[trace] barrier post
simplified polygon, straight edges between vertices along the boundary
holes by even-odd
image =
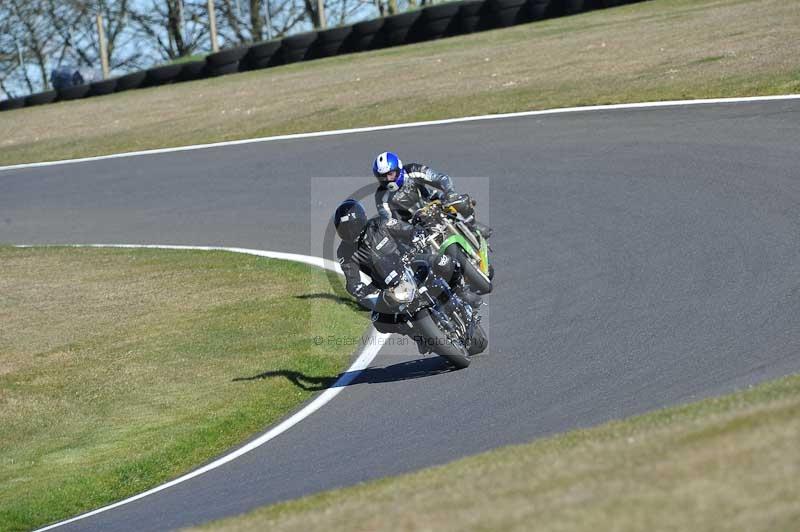
[[[326,22],[326,18],[324,6],[324,0],[317,0],[318,15],[319,21],[319,29],[325,29],[327,26]]]
[[[106,38],[104,28],[102,15],[97,12],[96,19],[99,45],[100,49],[100,56],[103,75],[103,79],[107,79],[109,76],[109,65]]]
[[[217,52],[219,49],[217,41],[217,37],[216,22],[215,13],[214,0],[207,0],[208,11],[209,21],[211,42],[212,46],[212,52]]]

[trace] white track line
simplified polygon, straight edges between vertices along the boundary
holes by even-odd
[[[364,340],[365,344],[356,360],[336,382],[301,410],[246,445],[200,468],[164,484],[126,499],[39,529],[35,532],[50,530],[124,505],[169,488],[217,468],[261,446],[289,429],[315,412],[335,397],[367,367],[375,357],[389,334],[379,333],[371,326],[369,337]],[[312,256],[240,248],[164,245],[111,245],[96,244],[92,245],[77,245],[73,247],[132,248],[226,251],[293,261],[321,267],[331,271],[342,273],[337,263]],[[19,247],[38,247],[36,246],[15,246]]]
[[[577,107],[476,116],[368,127],[284,135],[168,148],[128,152],[83,158],[0,166],[0,171],[86,162],[100,160],[187,151],[244,144],[331,136],[398,129],[440,125],[465,122],[560,114],[580,112],[634,109],[647,109],[677,106],[741,103],[800,99],[800,94],[786,95],[687,100],[634,103]]]

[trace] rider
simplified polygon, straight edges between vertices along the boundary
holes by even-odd
[[[480,230],[486,239],[491,235],[491,229],[475,220],[473,206],[467,195],[460,195],[456,193],[449,176],[435,171],[421,163],[412,163],[404,165],[397,155],[391,152],[383,152],[376,157],[373,163],[373,173],[379,183],[375,196],[376,206],[379,214],[385,219],[398,218],[404,221],[410,221],[414,213],[428,202],[437,199],[451,203],[463,217],[471,228]],[[433,193],[429,187],[436,189]]]
[[[361,279],[360,272],[373,276],[373,265],[378,258],[396,253],[404,253],[412,249],[415,243],[424,237],[424,230],[394,218],[386,219],[378,216],[368,219],[362,205],[356,199],[348,199],[341,203],[334,213],[334,225],[342,241],[337,250],[337,257],[346,279],[346,289],[352,295],[365,307],[374,309],[375,294],[379,289],[371,283],[366,285]],[[461,299],[473,306],[478,306],[481,302],[480,297],[473,293],[465,286],[458,261],[446,255],[421,254],[416,257],[427,261],[434,273],[446,280]]]

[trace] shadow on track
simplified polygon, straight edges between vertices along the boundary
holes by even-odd
[[[321,377],[309,376],[297,371],[287,370],[277,370],[264,372],[250,377],[240,377],[233,379],[234,382],[259,380],[275,378],[286,378],[296,386],[307,391],[321,391],[331,387],[340,379],[352,373],[359,373],[356,379],[346,385],[387,383],[433,376],[452,371],[445,361],[437,356],[398,363],[382,368],[368,368],[360,372],[348,372],[342,373],[335,377]]]

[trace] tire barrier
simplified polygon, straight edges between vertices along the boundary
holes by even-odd
[[[171,83],[177,80],[184,66],[180,64],[170,64],[153,68],[146,70],[145,86],[157,86]]]
[[[214,77],[238,72],[240,61],[245,57],[249,50],[247,46],[242,46],[213,53],[207,56],[204,74],[210,77]]]
[[[349,52],[361,52],[379,48],[383,46],[384,37],[382,31],[385,19],[379,18],[357,23],[353,25],[353,30],[349,39],[345,44],[345,49]]]
[[[382,31],[385,37],[382,47],[393,47],[413,42],[419,39],[419,32],[411,31],[416,29],[415,25],[422,13],[420,9],[387,17],[385,19]]]
[[[66,101],[78,99],[82,98],[88,95],[91,87],[90,83],[75,86],[63,88],[58,90],[58,101]]]
[[[181,81],[189,81],[199,79],[203,77],[206,63],[205,59],[201,60],[183,63],[181,64],[182,68],[178,80]]]
[[[425,7],[422,11],[422,14],[419,20],[420,41],[432,40],[448,36],[456,35],[459,31],[459,15],[461,7],[460,3],[452,2]]]
[[[318,32],[316,40],[311,54],[313,58],[321,58],[339,55],[353,31],[353,25],[348,25],[334,28]]]
[[[548,9],[551,3],[551,0],[528,0],[527,5],[528,20],[533,21],[540,20],[546,18],[548,14]],[[553,3],[560,3],[560,0],[553,0]]]
[[[487,0],[489,3],[489,8],[492,14],[492,22],[493,27],[502,28],[522,23],[528,21],[528,9],[526,0]]]
[[[117,78],[116,92],[120,92],[139,88],[145,80],[146,74],[145,70],[132,73]]]
[[[286,64],[302,61],[309,58],[313,45],[317,38],[317,31],[312,31],[287,37],[282,40],[282,47],[281,47],[283,59]]]
[[[30,95],[25,98],[25,106],[28,107],[45,104],[51,103],[55,101],[58,95],[57,91],[51,90]]]
[[[585,10],[585,0],[552,0],[551,5],[555,7],[554,16],[569,15],[580,13]]]
[[[118,79],[116,78],[112,78],[110,79],[102,80],[94,82],[90,84],[89,96],[100,96],[109,94],[114,93],[117,87]]]
[[[645,0],[464,0],[433,5],[388,17],[366,20],[351,25],[293,35],[279,40],[272,40],[224,50],[209,55],[202,60],[156,67],[107,80],[0,101],[0,111],[92,96],[98,96],[148,86],[156,86],[174,82],[195,80],[210,76],[218,76],[312,59],[390,47],[508,26],[553,17],[641,2]]]
[[[243,46],[224,50],[210,54],[206,58],[207,67],[216,68],[224,66],[234,62],[238,63],[248,52],[249,48]]]
[[[0,102],[0,111],[6,111],[23,108],[26,104],[26,97],[19,97],[5,100]]]
[[[208,77],[216,77],[235,73],[239,71],[239,61],[235,61],[230,63],[224,64],[220,66],[212,66],[207,64],[204,70],[204,75]]]
[[[630,3],[629,1],[623,0],[585,0],[585,10],[602,9],[616,7],[623,4]]]
[[[459,34],[467,34],[490,28],[491,13],[489,8],[489,4],[487,0],[468,0],[464,2],[460,2],[458,29]]]
[[[246,56],[240,63],[239,71],[252,70],[270,67],[281,63],[282,58],[279,52],[281,48],[282,44],[281,40],[272,40],[255,44],[250,47]]]

